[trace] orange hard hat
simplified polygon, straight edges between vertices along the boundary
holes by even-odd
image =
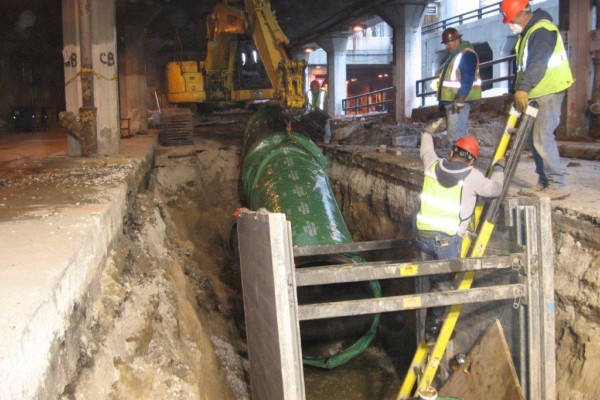
[[[449,42],[462,37],[462,35],[454,28],[448,28],[443,31],[442,36],[442,44],[446,44]]]
[[[507,24],[513,20],[515,16],[529,5],[529,0],[503,0],[500,6],[500,10],[504,16],[503,23]]]
[[[476,159],[478,156],[480,151],[480,147],[475,136],[470,135],[466,135],[456,140],[453,145],[453,149],[459,156],[464,157],[470,159]],[[468,154],[463,155],[464,152]]]

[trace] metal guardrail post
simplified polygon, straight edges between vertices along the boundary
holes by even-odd
[[[377,107],[380,106],[382,111],[389,111],[388,106],[392,106],[392,110],[394,109],[395,91],[395,86],[387,88],[369,92],[363,94],[342,99],[342,109],[345,113],[349,111],[354,111],[356,115],[363,115],[358,111],[366,108],[366,113],[370,113],[373,107]],[[378,95],[382,98],[380,100],[376,99]],[[375,96],[375,101],[372,101],[372,96]],[[378,110],[372,110],[376,112]]]
[[[468,21],[481,19],[485,16],[499,13],[499,8],[500,2],[498,2],[493,4],[474,10],[426,25],[422,26],[421,30],[422,34],[426,34],[438,31],[440,28],[444,29],[450,26],[457,25],[461,25]]]

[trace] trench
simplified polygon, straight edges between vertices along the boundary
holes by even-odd
[[[102,276],[100,297],[94,303],[83,335],[76,375],[66,387],[60,399],[118,398],[241,399],[250,399],[248,353],[245,341],[242,296],[237,255],[233,249],[234,212],[240,205],[238,193],[241,144],[241,134],[236,132],[196,135],[194,147],[158,149],[148,186],[137,195],[127,218],[125,228]],[[414,347],[414,336],[406,333],[411,318],[398,314],[383,315],[377,336],[367,350],[340,367],[330,370],[304,366],[306,399],[389,399],[396,395],[401,383],[399,376],[409,363]],[[312,341],[310,351],[336,353],[343,341],[330,340],[322,343]]]
[[[231,240],[234,212],[239,206],[239,173],[243,126],[232,128],[216,125],[194,137],[194,146],[175,148],[158,148],[148,186],[134,197],[122,233],[101,277],[101,293],[90,310],[85,309],[76,374],[65,387],[60,399],[250,399],[248,352],[244,335],[242,297]],[[597,232],[597,225],[567,219],[566,211],[559,207],[553,212],[554,226],[557,312],[557,399],[582,398],[599,390],[593,386],[599,351],[592,341],[598,329],[598,261],[597,240],[590,245],[585,240]],[[408,224],[422,177],[413,166],[407,150],[404,164],[394,164],[374,152],[356,156],[360,149],[348,150],[342,147],[330,147],[323,150],[331,165],[329,175],[337,201],[354,241],[405,238],[412,227]],[[332,371],[304,366],[307,399],[394,399],[415,347],[414,312],[403,313],[383,313],[374,342],[357,357]],[[383,296],[409,291],[392,281],[381,281]],[[410,254],[365,254],[370,261],[404,259]],[[315,343],[323,351],[335,351],[340,342]]]

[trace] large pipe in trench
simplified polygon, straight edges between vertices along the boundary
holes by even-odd
[[[246,206],[254,210],[265,208],[273,212],[283,212],[290,221],[294,246],[310,246],[352,242],[352,238],[337,203],[328,178],[328,161],[314,142],[302,135],[294,132],[288,135],[279,117],[281,113],[279,107],[263,107],[249,120],[244,138],[243,153],[242,183]],[[366,349],[373,339],[379,322],[379,314],[372,316],[363,316],[338,319],[331,323],[319,321],[301,321],[301,331],[305,364],[330,369],[345,363]],[[300,288],[298,295],[300,303],[310,303],[314,299],[331,301],[349,296],[356,297],[356,292],[362,292],[363,296],[381,296],[379,281],[372,281],[368,285],[364,283],[339,285],[330,285],[313,288]],[[296,266],[336,264],[365,261],[355,255],[340,254],[317,259],[295,260]],[[311,335],[314,341],[329,342],[322,347],[328,348],[326,352],[319,350],[316,355],[308,355],[305,346]],[[340,336],[349,331],[355,334],[352,339],[336,340],[336,335]],[[356,341],[357,329],[362,335]]]

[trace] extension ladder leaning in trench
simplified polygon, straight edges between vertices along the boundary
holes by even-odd
[[[238,218],[238,232],[252,393],[254,398],[271,398],[299,400],[305,399],[299,321],[386,312],[415,310],[437,306],[453,306],[429,358],[426,345],[419,347],[398,398],[408,398],[418,376],[422,385],[432,381],[460,312],[460,304],[505,300],[526,306],[519,307],[520,349],[520,383],[526,390],[528,399],[550,400],[555,397],[553,288],[551,211],[549,199],[525,198],[508,199],[505,203],[506,226],[510,227],[523,253],[482,257],[492,232],[509,184],[518,163],[519,153],[535,119],[536,107],[530,106],[513,136],[519,115],[513,110],[492,162],[497,162],[512,144],[505,170],[506,176],[502,195],[489,204],[469,257],[462,260],[439,260],[419,262],[374,262],[295,268],[294,257],[389,249],[405,243],[401,240],[347,243],[333,245],[294,247],[288,222],[284,214],[243,210]],[[459,289],[441,294],[427,293],[299,305],[296,294],[298,287],[385,279],[412,278],[448,272],[465,273]],[[511,270],[519,275],[519,283],[470,288],[475,270]]]
[[[502,193],[488,204],[483,221],[480,220],[484,210],[484,204],[479,204],[475,209],[473,220],[477,235],[473,244],[471,237],[466,236],[462,243],[461,258],[471,258],[483,256],[494,229],[501,205],[505,198],[512,179],[514,175],[525,143],[532,130],[537,114],[537,105],[536,101],[531,101],[520,122],[518,129],[515,128],[521,115],[513,106],[510,111],[508,120],[487,171],[487,176],[491,175],[495,164],[509,153],[505,168],[505,175]],[[444,355],[462,309],[462,304],[456,304],[446,313],[445,320],[431,352],[428,351],[429,347],[425,339],[421,340],[398,395],[397,400],[409,399],[418,375],[421,381],[415,393],[429,385],[433,380]],[[468,271],[458,279],[457,290],[470,289],[475,275],[475,271]]]

